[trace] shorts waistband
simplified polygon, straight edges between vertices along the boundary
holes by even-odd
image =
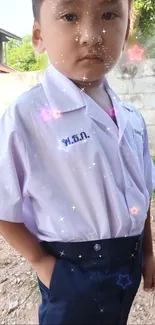
[[[143,237],[143,233],[140,235],[129,237],[123,237],[117,238],[88,241],[80,242],[46,242],[44,241],[40,243],[49,254],[53,255],[58,258],[68,259],[76,261],[81,260],[89,260],[93,258],[121,258],[123,257],[127,258],[134,256],[138,251],[138,250],[142,248]]]

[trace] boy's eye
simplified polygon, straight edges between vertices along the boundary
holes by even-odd
[[[74,14],[66,14],[60,18],[66,21],[71,22],[77,20],[77,16]]]
[[[117,15],[115,13],[109,12],[107,12],[103,14],[103,18],[106,20],[111,20],[115,18],[116,18]]]

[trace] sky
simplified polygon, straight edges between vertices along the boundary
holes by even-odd
[[[33,19],[31,4],[31,0],[0,0],[0,28],[4,29],[8,31],[21,37],[25,35],[26,34],[30,34],[32,29]]]

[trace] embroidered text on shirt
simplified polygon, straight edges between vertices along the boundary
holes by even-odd
[[[91,137],[89,136],[84,132],[81,132],[78,136],[78,134],[72,136],[71,138],[69,137],[66,138],[61,140],[63,144],[65,144],[66,147],[74,144],[75,143],[80,142],[78,141],[83,141]]]
[[[143,129],[142,131],[139,131],[135,129],[133,129],[133,138],[135,133],[139,135],[143,138],[144,137],[143,133]]]
[[[135,129],[132,130],[133,136],[133,138],[135,138],[135,134],[136,134],[141,137],[142,140],[144,140],[144,136],[143,129],[140,131],[139,131]]]

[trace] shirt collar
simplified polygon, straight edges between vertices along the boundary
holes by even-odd
[[[48,103],[50,107],[55,109],[63,113],[63,112],[67,112],[76,110],[82,108],[86,106],[84,96],[82,90],[78,87],[69,79],[57,70],[54,66],[50,65],[45,72],[41,81],[41,83],[48,101]],[[122,106],[129,111],[133,112],[132,106],[121,102],[120,99],[113,91],[109,86],[108,82],[106,78],[104,78],[104,86],[106,90],[117,105]]]
[[[73,82],[62,74],[51,65],[50,65],[45,72],[42,79],[41,83],[48,101],[48,104],[53,108],[60,111],[61,112],[67,112],[79,109],[85,106],[85,103],[82,92]]]
[[[134,107],[133,109],[132,105],[125,103],[122,101],[121,101],[120,97],[117,96],[115,92],[111,89],[108,82],[106,78],[105,79],[104,84],[105,82],[105,88],[107,92],[111,98],[116,103],[117,101],[117,105],[121,106],[131,112],[135,111],[134,110]]]
[[[115,112],[118,125],[119,129],[119,140],[120,142],[125,131],[127,125],[130,118],[130,113],[134,112],[134,108],[129,104],[127,104],[121,101],[120,99],[109,86],[109,85],[106,79],[105,82],[105,86],[108,93],[112,101]]]

